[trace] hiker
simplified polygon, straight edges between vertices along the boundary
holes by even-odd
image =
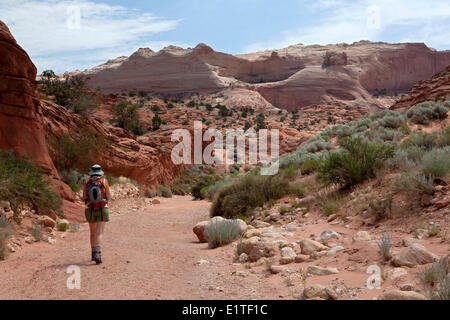
[[[108,202],[111,198],[108,181],[104,177],[104,173],[102,170],[100,165],[93,165],[89,174],[90,178],[86,181],[84,190],[83,191],[83,198],[85,201],[85,215],[86,219],[89,223],[90,233],[90,240],[92,251],[92,261],[94,261],[98,264],[102,263],[101,254],[101,246],[105,223],[109,221],[109,215]]]

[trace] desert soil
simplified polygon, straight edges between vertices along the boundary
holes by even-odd
[[[351,238],[359,230],[338,225],[331,225],[325,220],[313,218],[297,231],[286,237],[289,242],[303,237],[308,238],[330,228],[341,234],[342,238],[338,243],[346,248],[332,257],[323,257],[318,261],[288,264],[288,273],[271,275],[264,264],[258,266],[234,263],[235,247],[231,244],[210,251],[205,243],[200,243],[192,231],[193,226],[200,221],[208,220],[210,203],[203,201],[192,201],[190,197],[176,196],[170,199],[160,199],[161,204],[149,205],[135,211],[123,209],[132,207],[134,199],[116,200],[111,206],[111,220],[106,227],[103,248],[103,264],[97,265],[90,261],[90,249],[88,224],[82,224],[78,232],[56,232],[56,243],[40,242],[24,246],[5,261],[0,262],[0,299],[225,299],[296,299],[301,295],[304,285],[301,274],[310,265],[339,268],[339,274],[308,277],[307,284],[343,284],[352,294],[342,298],[371,299],[378,296],[382,291],[396,288],[403,283],[412,283],[418,286],[417,281],[421,268],[410,269],[404,277],[383,281],[382,288],[369,290],[363,288],[369,276],[366,272],[368,266],[380,260],[376,243],[367,241],[352,243]],[[67,289],[67,268],[72,265],[79,266],[81,271],[81,289]],[[448,253],[448,245],[437,238],[420,241],[426,247],[440,256]],[[401,249],[400,238],[407,236],[407,232],[394,233],[397,250]],[[386,265],[383,271],[394,268]]]

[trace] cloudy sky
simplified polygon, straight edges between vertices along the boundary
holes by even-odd
[[[149,47],[155,51],[171,44],[187,48],[203,42],[211,46],[216,50],[234,54],[285,47],[297,43],[309,44],[350,43],[361,40],[393,42],[423,42],[429,46],[441,50],[450,49],[450,1],[426,0],[357,0],[353,1],[337,0],[140,0],[133,1],[113,0],[78,0],[70,1],[48,0],[0,0],[0,19],[8,25],[19,44],[28,52],[40,72],[49,68],[60,72],[86,69],[120,56],[129,55],[141,47]]]

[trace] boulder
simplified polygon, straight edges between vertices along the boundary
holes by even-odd
[[[400,267],[402,266],[413,267],[417,265],[421,265],[431,263],[438,260],[438,257],[423,246],[416,243],[402,250],[394,256],[392,261],[394,265]]]
[[[325,275],[336,274],[339,272],[337,268],[325,268],[317,266],[312,265],[307,268],[308,273],[315,275],[323,276]]]
[[[37,220],[37,223],[45,227],[48,227],[53,229],[56,225],[56,221],[49,217],[45,215],[41,216],[39,216]]]
[[[322,251],[330,249],[328,247],[324,245],[319,242],[309,239],[302,239],[304,240],[300,240],[299,244],[300,244],[302,254],[310,255],[318,251]]]
[[[0,209],[2,209],[6,212],[9,212],[11,209],[10,202],[8,201],[1,200],[0,203]]]
[[[239,219],[231,220],[233,219],[225,219],[222,217],[219,216],[211,218],[209,221],[203,221],[198,223],[193,227],[193,231],[196,235],[198,237],[199,241],[203,243],[208,242],[208,238],[207,235],[206,230],[211,223],[219,223],[226,220],[227,221],[236,221],[239,227],[239,232],[242,236],[247,230],[247,225],[243,220]]]
[[[378,296],[378,300],[427,300],[427,298],[423,295],[413,291],[389,290],[391,291],[389,291],[385,292]]]
[[[258,237],[251,237],[253,238],[243,240],[242,244],[242,248],[243,252],[247,254],[251,262],[255,262],[264,257],[271,257],[275,256],[277,251],[276,249],[276,245],[263,240]]]
[[[403,276],[406,276],[408,273],[406,269],[402,268],[396,268],[386,271],[385,275],[386,279],[393,280],[394,280]]]
[[[336,232],[330,229],[327,229],[325,230],[315,238],[315,240],[320,242],[323,241],[327,241],[333,239],[339,239],[340,237],[340,235]]]
[[[314,284],[314,285],[307,286],[304,288],[303,295],[306,299],[321,298],[326,300],[330,299],[330,295],[328,294],[327,287],[323,285],[318,284]]]

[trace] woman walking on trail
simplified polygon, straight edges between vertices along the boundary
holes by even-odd
[[[85,201],[85,216],[90,228],[90,240],[92,251],[92,261],[94,261],[98,264],[102,263],[101,254],[101,247],[105,224],[105,223],[109,221],[109,213],[108,202],[111,198],[109,186],[108,182],[105,177],[100,165],[93,165],[89,174],[89,178],[86,182],[83,191],[83,198]]]

